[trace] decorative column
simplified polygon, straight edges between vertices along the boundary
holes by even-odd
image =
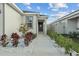
[[[36,20],[36,30],[38,36],[38,17]]]
[[[46,23],[47,19],[45,19],[44,26],[44,33],[47,34],[47,21]]]

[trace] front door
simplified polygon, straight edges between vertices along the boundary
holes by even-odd
[[[38,22],[38,30],[39,32],[43,32],[43,22]]]

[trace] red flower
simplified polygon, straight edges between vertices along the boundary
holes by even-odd
[[[18,39],[20,38],[18,34],[16,33],[12,33],[11,38],[15,38]]]
[[[33,33],[29,32],[26,34],[25,35],[26,40],[27,40],[31,41],[32,39],[32,34]]]

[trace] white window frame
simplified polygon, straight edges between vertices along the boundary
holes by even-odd
[[[29,28],[33,28],[33,24],[32,26],[33,22],[33,16],[28,16],[26,16],[26,20],[27,26]],[[32,21],[31,22],[27,19],[30,19],[30,18],[31,17],[32,17]],[[31,23],[31,26],[28,26],[29,23]],[[28,17],[29,17],[29,18],[27,18]]]

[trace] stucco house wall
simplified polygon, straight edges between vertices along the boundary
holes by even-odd
[[[53,26],[54,26],[55,32],[59,33],[60,34],[70,34],[68,33],[76,31],[77,27],[77,19],[76,18],[74,19],[65,19],[55,23]]]
[[[71,13],[59,19],[52,23],[54,27],[55,31],[56,32],[62,34],[69,34],[71,32],[79,31],[79,10],[76,11]]]
[[[37,33],[37,24],[36,26],[37,22],[37,16],[35,14],[33,17],[33,32],[36,33]]]
[[[60,33],[62,34],[64,30],[63,28],[64,24],[61,20],[60,22],[58,22],[53,25],[54,27],[55,32]],[[53,29],[53,28],[52,27],[52,29]]]
[[[22,15],[21,15],[14,9],[7,4],[5,4],[5,32],[8,36],[9,35],[13,32],[18,32],[19,30],[20,25],[22,22]]]
[[[67,30],[68,34],[70,32],[75,32],[77,29],[77,19],[75,18],[76,19],[72,19],[68,20],[68,25]]]
[[[25,13],[24,16],[23,20],[24,18],[24,24],[25,22],[26,24],[28,19],[25,17],[30,16],[34,17],[33,18],[32,23],[32,28],[29,29],[28,27],[28,33],[30,31],[34,33],[37,33],[37,24],[36,26],[37,22],[37,15],[35,14],[31,14],[27,13],[29,14]]]
[[[3,5],[4,4],[0,3],[0,34],[4,33],[3,32]]]
[[[60,33],[63,34],[67,34],[67,28],[68,24],[67,23],[67,19],[63,20],[62,19],[60,26],[61,26]]]
[[[47,19],[45,19],[44,27],[45,25],[44,29],[46,35],[47,33]]]
[[[36,14],[32,13],[31,14],[29,13],[25,13],[24,17],[25,21],[25,23],[27,23],[27,19],[25,18],[28,16],[32,16],[33,17],[32,28],[29,29],[28,32],[30,31],[36,34],[38,34],[39,33],[38,28],[38,22],[42,20],[45,22],[43,22],[43,26],[44,32],[43,30],[44,34],[47,34],[47,22],[46,24],[47,18],[46,17],[48,16],[42,16],[41,18],[40,14]]]
[[[19,29],[20,25],[26,23],[27,21],[26,20],[26,16],[31,16],[29,15],[33,16],[32,28],[27,30],[30,31],[34,33],[38,34],[38,20],[39,20],[44,20],[43,25],[44,31],[43,31],[45,35],[47,32],[47,23],[46,25],[47,16],[45,15],[41,15],[40,17],[40,13],[26,13],[28,12],[25,13],[21,10],[14,4],[10,3],[12,4],[7,3],[5,4],[6,3],[2,4],[4,3],[0,4],[0,8],[1,12],[0,17],[0,34],[4,33],[8,35],[10,38],[10,35],[14,32],[16,32],[20,34]],[[39,18],[40,18],[41,19],[39,19]]]

